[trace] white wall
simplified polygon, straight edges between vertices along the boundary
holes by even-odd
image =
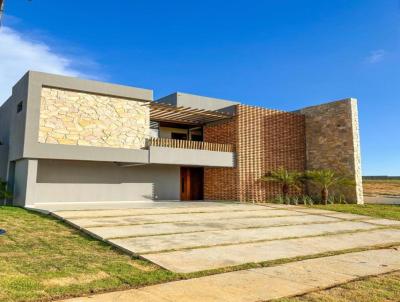
[[[159,136],[162,138],[171,138],[171,133],[180,133],[188,135],[188,130],[186,129],[178,128],[164,127],[160,127],[160,132]]]

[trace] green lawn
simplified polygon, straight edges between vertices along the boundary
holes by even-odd
[[[178,276],[144,261],[134,259],[119,252],[107,245],[82,234],[59,221],[48,216],[33,213],[19,208],[7,207],[0,207],[0,228],[6,229],[7,234],[0,237],[0,301],[27,301],[46,300],[74,295],[82,295],[94,292],[115,289],[121,289],[168,281],[179,277]]]
[[[400,272],[393,273],[369,278],[341,285],[328,290],[324,290],[298,297],[275,300],[278,302],[383,302],[396,302],[400,301]],[[370,216],[382,218],[393,219],[400,220],[400,205],[347,205],[337,204],[335,205],[319,205],[314,207],[324,209]]]
[[[344,204],[335,204],[331,205],[318,205],[312,206],[323,209],[350,213],[370,216],[389,219],[400,220],[400,205],[366,205]]]
[[[146,261],[135,259],[116,250],[106,244],[87,236],[63,223],[49,216],[27,211],[21,208],[9,207],[0,207],[0,228],[6,229],[6,235],[0,236],[0,302],[11,301],[43,301],[74,296],[78,296],[98,292],[136,287],[227,271],[274,265],[278,263],[250,264],[239,267],[185,275],[176,274],[160,268]],[[338,292],[347,291],[351,283],[327,291],[323,291],[293,300],[281,300],[290,302],[301,301],[396,301],[384,298],[400,286],[400,275],[396,273],[370,279],[355,284],[355,295],[358,289],[364,286],[372,289],[371,297],[376,294],[382,300],[339,300]],[[361,206],[353,205],[328,205],[315,207],[339,211],[400,220],[400,206],[372,205]],[[302,259],[287,259],[293,261]]]
[[[400,301],[400,272],[394,272],[394,273],[382,275],[348,283],[326,290],[319,291],[298,297],[274,300],[274,302],[396,302]]]

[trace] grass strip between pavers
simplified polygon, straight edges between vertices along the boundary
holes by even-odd
[[[202,245],[198,246],[175,249],[161,250],[157,251],[140,253],[140,255],[165,253],[180,251],[185,251],[197,249],[219,247],[228,246],[243,245],[247,244],[267,242],[274,241],[281,241],[294,239],[298,239],[318,237],[332,236],[334,235],[351,234],[365,232],[380,230],[387,229],[391,229],[395,228],[400,229],[400,227],[380,226],[375,227],[377,228],[343,231],[327,232],[319,234],[314,235],[298,236],[292,236],[284,237],[277,239],[262,239],[258,240],[244,241],[233,243],[227,243],[211,245]],[[110,240],[104,240],[112,244],[118,246],[117,244],[110,242]]]

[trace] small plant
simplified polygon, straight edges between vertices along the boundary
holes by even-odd
[[[320,188],[321,196],[321,200],[326,206],[331,200],[329,194],[330,188],[334,186],[354,186],[355,184],[352,179],[345,176],[339,175],[334,172],[335,171],[329,170],[312,170],[310,171],[306,171],[305,175],[308,180],[315,185]]]
[[[272,203],[280,204],[284,204],[285,203],[285,199],[282,195],[278,195],[276,196],[272,199]]]
[[[271,200],[272,203],[280,204],[295,205],[303,204],[305,205],[309,204],[312,205],[313,203],[311,197],[305,195],[303,196],[296,195],[294,196],[289,196],[285,197],[281,195],[277,195],[274,199]]]
[[[296,195],[296,196],[291,197],[291,199],[290,203],[294,205],[298,205],[300,202],[300,197]]]
[[[13,197],[11,193],[11,192],[8,191],[7,186],[7,182],[0,179],[0,201],[3,200],[4,200],[4,204],[6,204],[7,200],[11,199]]]
[[[313,205],[314,203],[314,202],[313,198],[307,195],[302,195],[300,198],[301,203],[305,205]]]
[[[345,196],[342,194],[338,194],[340,195],[335,196],[335,202],[338,204],[347,204],[347,202]]]
[[[281,187],[282,197],[287,201],[290,190],[292,188],[299,190],[303,177],[302,173],[297,172],[293,171],[289,171],[283,168],[279,168],[278,170],[269,172],[265,176],[261,177],[261,180],[269,182],[273,182],[278,183]]]
[[[328,200],[327,198],[327,203],[331,204],[335,204],[336,199],[334,195],[329,195]]]

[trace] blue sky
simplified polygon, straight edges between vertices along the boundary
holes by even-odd
[[[178,91],[241,101],[245,103],[278,109],[289,110],[347,97],[356,97],[359,101],[363,175],[400,175],[400,2],[396,0],[343,0],[209,1],[138,1],[118,0],[114,1],[20,0],[6,0],[6,13],[0,38],[0,88],[10,91],[13,82],[28,68],[103,80],[128,85],[153,89],[156,98]]]

